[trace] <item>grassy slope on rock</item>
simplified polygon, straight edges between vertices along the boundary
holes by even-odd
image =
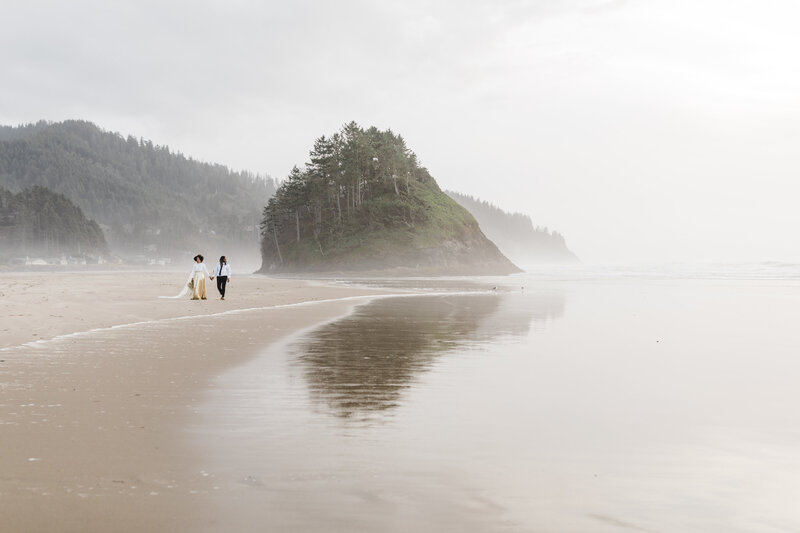
[[[467,240],[479,229],[477,223],[467,211],[440,191],[433,183],[415,183],[409,187],[414,189],[411,200],[404,197],[388,195],[365,201],[362,205],[362,212],[343,223],[341,228],[320,239],[320,246],[312,239],[301,239],[300,243],[290,241],[282,251],[284,262],[304,265],[312,269],[323,265],[358,266],[378,267],[386,259],[398,260],[404,266],[414,266],[422,259],[418,251],[438,247],[442,242]]]

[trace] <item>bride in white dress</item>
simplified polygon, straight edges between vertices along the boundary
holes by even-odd
[[[195,262],[189,277],[183,289],[178,295],[169,297],[165,296],[159,298],[168,298],[175,299],[184,297],[187,293],[191,292],[192,300],[207,300],[206,283],[206,277],[210,276],[207,266],[203,263],[204,257],[199,254],[193,258]]]
[[[200,299],[205,300],[207,299],[206,286],[206,278],[210,276],[209,272],[205,264],[203,263],[204,257],[198,254],[198,255],[194,257],[195,263],[192,272],[192,286],[190,287],[192,291],[192,300],[196,300]]]

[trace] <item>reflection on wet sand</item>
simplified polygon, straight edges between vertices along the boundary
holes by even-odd
[[[296,360],[305,375],[314,404],[327,405],[334,415],[347,418],[388,410],[397,406],[402,394],[419,374],[426,371],[436,359],[458,347],[478,347],[483,343],[527,335],[533,323],[542,323],[562,315],[564,307],[563,292],[535,295],[486,293],[382,299],[361,307],[352,315],[318,329],[295,345]]]
[[[275,531],[334,532],[456,531],[463,533],[670,531],[725,533],[757,531],[800,531],[795,502],[800,495],[798,380],[800,373],[795,329],[799,288],[781,283],[609,282],[529,285],[525,292],[503,288],[480,294],[393,298],[360,307],[352,316],[270,347],[261,356],[222,379],[194,441],[206,444],[204,470],[213,474],[221,495],[209,512],[230,521],[213,531],[250,531],[254,523]]]

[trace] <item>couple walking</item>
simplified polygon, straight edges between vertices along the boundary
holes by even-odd
[[[188,286],[192,293],[192,300],[207,300],[206,285],[205,279],[207,275],[210,280],[217,279],[217,288],[221,296],[221,300],[225,300],[226,285],[230,281],[231,273],[231,268],[225,256],[221,256],[211,275],[203,262],[204,257],[199,254],[194,257],[195,264],[194,264]]]

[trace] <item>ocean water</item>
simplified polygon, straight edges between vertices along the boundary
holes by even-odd
[[[550,270],[503,278],[371,280],[349,280],[341,282],[429,291],[423,296],[377,299],[356,308],[352,314],[295,335],[219,379],[195,432],[221,495],[213,514],[228,517],[209,529],[313,531],[603,532],[622,531],[727,533],[800,531],[800,337],[800,282],[797,265],[762,264],[723,269],[593,269]]]

